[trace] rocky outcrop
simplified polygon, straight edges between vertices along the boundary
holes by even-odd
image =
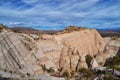
[[[119,53],[119,50],[120,50],[120,38],[118,38],[113,36],[113,37],[105,37],[104,40],[105,41],[105,48],[104,48],[103,54],[99,54],[96,56],[96,58],[95,58],[98,64],[102,66],[104,65],[104,64],[108,58],[115,56]],[[103,54],[104,54],[104,55]]]
[[[37,69],[41,69],[39,68],[41,67],[37,68],[35,63],[36,63],[37,59],[33,56],[33,54],[29,52],[29,51],[23,44],[20,40],[18,35],[15,33],[11,31],[3,30],[0,34],[0,70],[9,71],[7,72],[22,74],[27,75],[25,74],[32,75],[33,75],[36,70]],[[33,65],[34,63],[35,65]]]
[[[91,64],[91,67],[89,68],[94,69],[99,66],[96,60],[94,59],[96,58],[93,58],[90,64]]]
[[[64,29],[63,32],[64,33],[69,33],[75,31],[79,31],[87,29],[88,28],[79,27],[75,26],[71,26],[70,24],[70,26]]]
[[[86,29],[79,31],[80,30],[76,31],[75,31],[68,33],[60,34],[49,36],[51,35],[46,36],[48,35],[43,36],[43,38],[37,41],[36,40],[36,44],[39,50],[38,50],[40,54],[42,53],[48,58],[42,58],[42,57],[39,59],[41,63],[46,65],[47,68],[52,67],[54,67],[55,70],[59,69],[57,68],[62,68],[62,72],[64,72],[66,70],[69,72],[78,70],[82,67],[86,67],[86,68],[88,67],[86,63],[85,57],[88,53],[89,54],[92,56],[97,55],[99,51],[99,54],[102,54],[105,46],[104,40],[102,38],[97,32],[96,30],[92,29]]]
[[[93,57],[96,56],[92,61],[91,63],[93,68],[98,67],[96,66],[104,64],[106,58],[107,58],[114,54],[115,56],[119,46],[119,38],[117,42],[108,38],[103,39],[95,29],[89,29],[83,28],[85,29],[79,28],[71,27],[70,28],[63,31],[63,33],[62,33],[51,35],[44,34],[40,35],[31,34],[17,33],[12,32],[5,29],[0,31],[0,69],[2,70],[13,71],[17,71],[17,73],[25,74],[30,75],[34,75],[43,73],[44,71],[41,67],[41,65],[45,65],[46,69],[53,68],[57,73],[58,69],[62,69],[61,73],[62,73],[67,70],[68,72],[77,71],[81,68],[83,67],[88,68],[87,63],[86,65],[86,60],[85,56],[89,54],[90,55]],[[72,28],[73,28],[76,30],[72,30]]]

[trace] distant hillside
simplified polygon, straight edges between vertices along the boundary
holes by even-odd
[[[115,36],[120,37],[120,33],[119,28],[117,31],[116,29],[110,30],[106,30],[108,29],[103,30],[97,29],[99,33],[100,33],[102,37],[108,37]]]
[[[59,32],[61,30],[38,30],[31,28],[27,27],[29,28],[23,27],[14,27],[10,29],[13,30],[15,32],[23,33],[32,34],[46,34],[44,33],[49,34],[53,34]]]
[[[75,31],[80,30],[87,29],[85,28],[73,26],[69,26],[63,30],[39,30],[31,28],[27,27],[29,28],[23,27],[14,27],[10,29],[13,30],[15,32],[23,33],[32,34],[54,34],[59,32],[64,33]],[[97,29],[99,33],[100,33],[102,37],[108,37],[115,36],[120,37],[120,33],[119,30],[115,31],[116,30],[103,30]]]

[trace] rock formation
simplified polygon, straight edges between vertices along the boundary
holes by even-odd
[[[116,56],[120,49],[120,38],[118,38],[113,36],[113,37],[105,37],[105,38],[103,38],[105,42],[105,47],[103,52],[103,54],[99,54],[96,56],[96,60],[99,65],[103,66],[106,60],[111,57]],[[104,55],[103,55],[104,54]]]
[[[91,69],[94,69],[99,66],[96,60],[93,58],[90,64],[91,64]]]
[[[37,60],[33,55],[23,44],[20,40],[19,36],[15,33],[9,30],[9,31],[6,29],[2,28],[1,30],[0,37],[0,69],[6,71],[11,72],[15,72],[19,74],[31,74],[33,75],[37,68],[38,69],[40,69],[40,67],[38,68],[36,67],[36,62]],[[34,63],[35,65],[33,65]]]
[[[76,71],[83,67],[84,67],[88,68],[85,57],[88,53],[89,54],[94,57],[95,55],[96,57],[91,64],[93,64],[93,67],[97,67],[96,66],[98,62],[99,66],[101,62],[105,63],[105,59],[106,59],[112,55],[116,55],[117,52],[120,46],[119,41],[120,43],[119,38],[117,42],[115,39],[115,41],[108,38],[103,39],[95,29],[89,29],[83,28],[85,29],[80,28],[77,30],[79,28],[76,28],[72,27],[76,30],[68,30],[73,28],[71,27],[67,29],[61,33],[56,34],[52,35],[43,34],[41,35],[29,34],[19,33],[15,33],[8,29],[4,29],[3,31],[3,27],[0,27],[0,70],[3,70],[16,72],[20,74],[33,75],[40,74],[44,72],[41,66],[41,65],[45,65],[45,66],[47,69],[52,68],[57,72],[60,68],[62,69],[61,73],[62,73],[66,70],[69,72]]]

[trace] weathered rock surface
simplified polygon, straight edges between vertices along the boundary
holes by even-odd
[[[43,80],[65,80],[65,78],[62,78],[50,76],[46,75],[48,76],[44,75],[37,75],[35,76],[30,78],[27,80],[31,79],[40,80],[38,79]]]
[[[115,56],[117,53],[120,47],[120,38],[108,37],[104,38],[104,39],[106,43],[106,47],[107,45],[106,50],[109,50],[109,54],[110,52],[111,56]]]
[[[75,27],[75,31],[71,30],[69,31],[65,31],[65,33],[61,33],[52,35],[42,34],[44,35],[38,35],[19,33],[15,33],[11,31],[5,30],[1,30],[0,35],[0,69],[3,70],[16,72],[21,74],[34,75],[43,73],[43,71],[41,67],[41,65],[45,65],[45,66],[47,69],[52,68],[56,71],[60,68],[62,68],[62,73],[66,70],[69,72],[78,70],[82,67],[84,67],[88,68],[85,57],[88,53],[89,54],[92,56],[96,56],[96,57],[91,64],[94,65],[91,67],[95,68],[97,66],[102,64],[99,63],[104,63],[106,59],[112,55],[116,55],[117,52],[120,46],[119,42],[120,42],[118,38],[118,41],[107,38],[103,39],[96,30],[92,29],[84,29],[76,30],[77,28],[76,29]]]
[[[24,45],[20,39],[18,34],[15,33],[9,30],[9,31],[5,29],[4,30],[0,29],[2,30],[0,34],[0,69],[4,71],[11,72],[9,73],[14,73],[18,74],[22,76],[23,75],[34,75],[38,65],[37,65],[36,61],[37,63],[37,59],[34,54],[30,52]],[[41,69],[40,65],[39,68],[40,69]]]
[[[59,64],[62,65],[61,67],[67,68],[69,70],[73,70],[74,70],[75,72],[76,68],[86,67],[87,69],[87,65],[85,60],[85,56],[88,54],[93,55],[91,56],[99,54],[98,53],[98,52],[102,54],[102,52],[104,49],[105,45],[104,41],[100,35],[98,34],[96,30],[92,29],[93,30],[87,29],[79,31],[75,31],[68,33],[56,35],[54,37],[58,44],[64,44],[62,45],[66,47],[64,48],[63,46],[63,48],[62,52],[63,50],[60,60],[62,63]],[[75,56],[77,56],[74,62],[72,61],[72,64],[71,63],[71,61],[68,60],[72,59],[73,56],[77,55]],[[77,67],[72,67],[69,66],[73,66],[74,63],[74,66],[75,66]],[[69,69],[69,67],[70,67],[72,69]],[[64,67],[64,65],[65,65],[67,66]],[[77,65],[76,64],[77,61]]]
[[[120,38],[114,37],[105,37],[104,40],[105,42],[105,46],[104,50],[102,54],[98,54],[95,59],[96,59],[97,63],[102,66],[103,66],[106,60],[111,57],[115,56],[119,53],[120,49]],[[104,55],[103,56],[103,54],[104,54]]]
[[[33,54],[29,52],[29,51],[23,44],[18,37],[19,36],[15,33],[11,31],[10,31],[5,30],[1,32],[0,35],[0,69],[6,71],[13,73],[24,74],[32,74],[33,76],[35,69],[36,71],[37,67],[34,65],[32,64],[35,64],[37,60],[33,55]],[[38,68],[39,70],[40,68],[40,67]]]
[[[99,66],[96,60],[93,58],[90,64],[91,64],[91,67],[89,68],[94,69]]]

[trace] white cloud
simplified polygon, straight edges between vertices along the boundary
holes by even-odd
[[[27,4],[32,4],[38,2],[40,0],[21,0]]]
[[[9,25],[20,25],[25,24],[25,22],[10,22]]]
[[[89,26],[93,25],[96,26],[100,26],[109,25],[104,23],[107,23],[107,20],[105,21],[106,18],[116,19],[120,17],[120,4],[112,5],[111,6],[103,5],[101,6],[99,3],[100,0],[65,0],[30,0],[21,0],[28,5],[32,5],[32,7],[31,8],[27,8],[24,10],[20,9],[23,8],[27,5],[23,5],[18,7],[16,6],[15,8],[11,6],[15,3],[12,4],[11,5],[9,0],[9,5],[7,4],[3,5],[5,6],[0,6],[0,11],[1,9],[0,15],[8,17],[9,18],[5,20],[11,24],[19,24],[20,24],[28,26],[32,25],[33,26],[49,26],[55,28],[59,28],[54,26],[65,26],[69,24],[74,25],[80,25]],[[116,22],[111,20],[109,26],[113,26],[113,22]],[[23,24],[19,22],[24,22]],[[29,23],[27,22],[33,22],[31,23],[27,24]],[[20,4],[19,0],[18,3]],[[12,18],[13,19],[8,19],[10,18]],[[104,25],[101,24],[103,23]],[[12,20],[12,23],[11,22]]]

